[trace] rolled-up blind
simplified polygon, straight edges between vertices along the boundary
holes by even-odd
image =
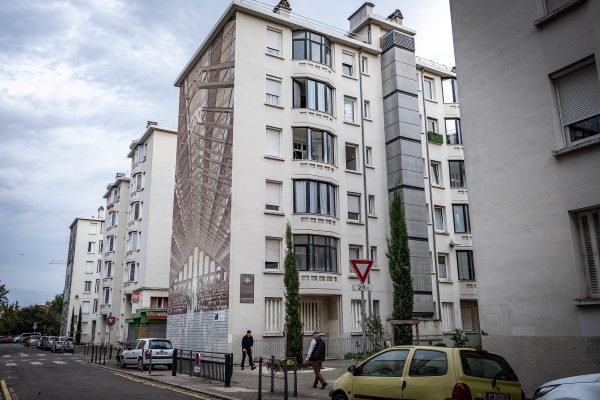
[[[267,206],[270,206],[269,209],[279,210],[281,199],[280,187],[281,185],[277,183],[267,182],[266,191],[266,202]]]
[[[567,126],[594,116],[600,114],[600,82],[595,62],[594,62],[556,79],[556,84],[560,107],[563,126]]]
[[[266,239],[265,246],[265,254],[266,262],[280,262],[280,241],[276,239]]]

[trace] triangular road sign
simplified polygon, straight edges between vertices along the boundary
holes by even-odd
[[[354,260],[350,260],[351,263],[360,281],[364,284],[366,280],[371,268],[373,264],[373,260],[363,260],[358,259]]]

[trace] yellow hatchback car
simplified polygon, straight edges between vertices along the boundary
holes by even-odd
[[[389,400],[393,399],[432,400],[526,400],[516,375],[505,359],[498,355],[486,351],[467,348],[451,348],[432,346],[398,346],[388,348],[374,355],[358,365],[349,366],[348,372],[337,379],[330,393],[331,400]]]

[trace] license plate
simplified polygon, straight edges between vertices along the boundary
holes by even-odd
[[[486,400],[510,400],[510,396],[506,394],[498,393],[487,393],[486,396]]]
[[[164,351],[158,351],[158,355],[163,355],[167,353]]]

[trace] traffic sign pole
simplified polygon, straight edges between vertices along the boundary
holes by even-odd
[[[351,264],[355,271],[357,276],[362,284],[360,289],[361,293],[361,315],[362,335],[363,347],[362,351],[363,355],[363,358],[366,358],[366,320],[365,297],[364,293],[366,288],[364,284],[369,274],[371,268],[373,264],[373,260],[364,260],[356,259],[354,260],[350,260]]]

